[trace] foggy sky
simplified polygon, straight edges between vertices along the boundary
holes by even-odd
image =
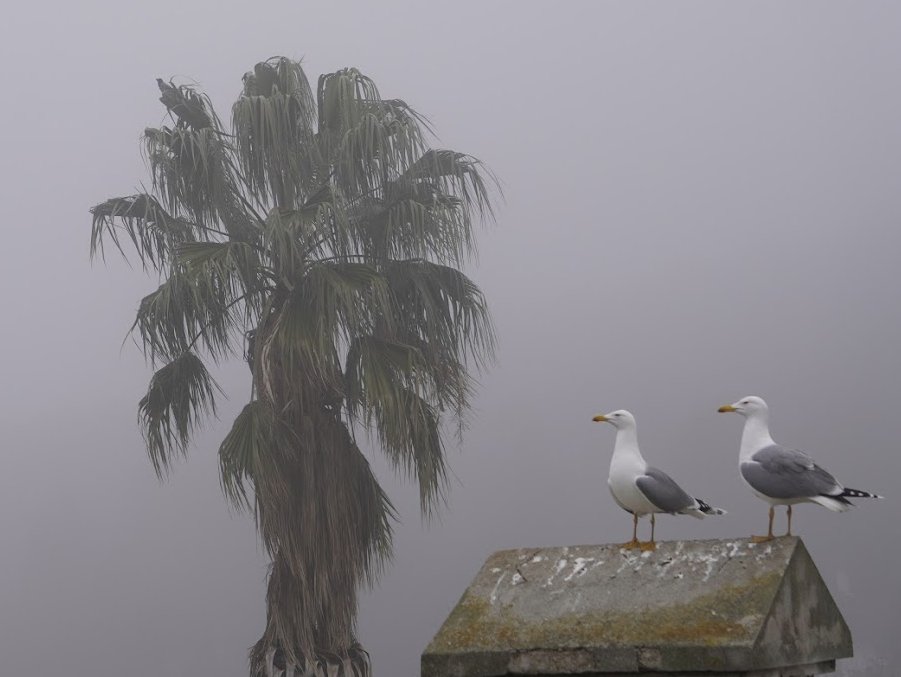
[[[166,484],[158,483],[143,450],[135,413],[151,372],[126,334],[139,300],[156,282],[116,260],[88,264],[89,206],[148,182],[138,143],[142,128],[164,122],[155,77],[199,83],[225,119],[247,69],[274,54],[303,58],[308,77],[352,65],[375,79],[385,97],[403,98],[432,121],[442,146],[475,154],[500,175],[505,193],[497,224],[480,232],[481,259],[469,270],[490,300],[500,340],[498,365],[484,375],[463,447],[449,450],[454,481],[447,508],[434,524],[420,522],[416,489],[394,479],[376,454],[372,460],[400,509],[395,562],[377,589],[363,597],[358,631],[379,676],[417,676],[419,655],[487,555],[494,549],[620,541],[630,536],[630,517],[615,506],[604,485],[615,433],[590,417],[620,407],[635,412],[644,456],[729,515],[708,521],[663,517],[658,538],[739,537],[765,529],[766,507],[743,486],[736,471],[741,419],[715,414],[716,407],[750,393],[767,397],[775,439],[806,450],[847,485],[889,495],[842,515],[802,505],[794,522],[851,627],[858,657],[900,663],[901,588],[897,571],[901,461],[899,451],[901,196],[901,7],[891,2],[506,2],[250,3],[164,0],[156,3],[21,3],[5,12],[0,39],[5,75],[0,113],[3,216],[0,527],[0,673],[108,677],[244,677],[247,650],[263,631],[266,558],[248,517],[231,513],[219,491],[215,450],[250,389],[245,365],[231,364],[215,374],[231,397]]]

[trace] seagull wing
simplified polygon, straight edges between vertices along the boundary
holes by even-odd
[[[787,448],[775,444],[763,448],[753,454],[750,460],[742,463],[740,469],[742,476],[754,489],[771,498],[782,499],[809,498],[823,495],[827,496],[841,494],[843,487],[831,474],[816,464],[810,456],[801,451]]]
[[[636,479],[636,484],[640,490],[650,502],[664,512],[675,513],[695,505],[695,499],[690,496],[670,477],[664,472],[649,465],[644,474]]]

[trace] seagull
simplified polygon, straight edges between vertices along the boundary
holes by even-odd
[[[775,505],[787,505],[787,527],[786,536],[791,536],[792,505],[807,502],[816,503],[836,512],[843,512],[854,506],[847,498],[885,498],[874,493],[846,488],[824,469],[817,465],[809,455],[802,451],[786,448],[774,441],[770,434],[768,424],[768,407],[765,401],[757,396],[747,396],[732,404],[721,406],[717,411],[721,413],[734,412],[743,416],[745,420],[740,446],[739,468],[743,480],[757,496],[770,504],[767,536],[752,536],[754,542],[765,542],[773,539],[773,524]]]
[[[654,535],[656,513],[685,514],[701,519],[708,515],[724,515],[724,510],[712,507],[702,500],[692,497],[664,472],[648,464],[641,455],[638,444],[635,418],[628,410],[619,410],[596,416],[591,420],[595,422],[606,422],[612,424],[617,430],[608,479],[608,485],[615,502],[622,508],[633,515],[633,539],[620,547],[627,549],[655,550],[656,546]],[[638,518],[650,514],[651,530],[651,540],[642,544],[637,537]]]

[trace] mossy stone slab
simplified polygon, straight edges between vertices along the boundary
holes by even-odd
[[[853,652],[849,630],[801,540],[789,536],[758,545],[746,539],[660,542],[655,552],[627,551],[614,544],[504,550],[491,555],[423,654],[421,677],[485,677],[501,675],[609,675],[641,672],[648,674],[751,674],[791,666],[820,666],[818,673]]]

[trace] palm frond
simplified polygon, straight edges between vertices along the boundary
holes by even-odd
[[[321,75],[318,81],[316,99],[320,135],[331,135],[339,137],[347,130],[355,128],[368,111],[372,102],[381,101],[381,96],[374,82],[355,68],[346,68],[335,72]]]
[[[104,258],[104,240],[111,241],[127,261],[127,256],[121,245],[123,236],[129,240],[142,264],[158,271],[163,269],[168,261],[174,247],[195,240],[195,224],[170,215],[151,194],[137,194],[130,196],[110,199],[91,208],[92,226],[90,253],[92,258],[99,254]]]
[[[378,271],[363,263],[330,261],[312,264],[299,279],[295,280],[283,303],[275,310],[272,331],[263,339],[261,356],[263,364],[261,374],[266,392],[279,380],[278,372],[301,370],[305,377],[317,384],[319,396],[331,404],[342,400],[341,381],[340,348],[358,334],[372,328],[373,313],[384,316],[389,306],[384,279]],[[291,386],[297,397],[301,395],[296,386]]]
[[[422,510],[428,514],[434,509],[443,493],[446,480],[446,472],[440,426],[440,414],[426,398],[430,366],[417,348],[371,336],[358,338],[350,347],[345,376],[346,406],[352,420],[358,418],[376,431],[381,445],[394,465],[402,469],[419,483]]]
[[[234,421],[230,431],[221,444],[219,450],[220,472],[220,480],[223,491],[237,509],[249,508],[250,502],[247,494],[248,486],[252,486],[255,479],[266,474],[261,469],[264,463],[270,462],[276,452],[277,437],[276,432],[277,421],[274,412],[266,402],[255,400],[246,405]]]
[[[214,390],[218,388],[201,360],[191,352],[186,352],[158,370],[152,377],[147,393],[139,402],[139,419],[150,459],[158,476],[163,477],[170,468],[175,456],[184,456],[191,434],[207,415],[215,413]]]
[[[386,269],[386,277],[397,312],[397,321],[408,332],[420,338],[427,343],[442,346],[451,354],[459,356],[463,360],[470,360],[478,367],[482,367],[493,357],[496,340],[486,300],[477,285],[464,274],[455,268],[424,260],[392,261]]]
[[[338,365],[338,356],[333,334],[323,324],[311,306],[311,299],[299,290],[294,290],[274,313],[273,330],[262,345],[261,357],[264,364],[263,377],[267,385],[282,381],[279,372],[303,374],[304,378],[311,379],[324,386],[332,380]],[[289,388],[285,393],[298,389],[296,384],[286,383]]]
[[[375,407],[376,428],[381,444],[388,452],[390,458],[418,483],[421,511],[430,516],[444,497],[447,479],[444,449],[441,434],[439,415],[433,406],[417,393],[405,388],[390,402],[396,402],[398,406],[393,410],[380,401]]]
[[[382,100],[375,83],[356,69],[350,68],[321,76],[318,83],[317,96],[319,130],[317,140],[322,157],[326,159],[332,168],[331,172],[339,188],[348,195],[375,192],[386,179],[395,177],[424,150],[419,116],[400,100]]]
[[[372,335],[364,335],[354,339],[348,348],[344,376],[347,408],[352,419],[363,417],[366,423],[370,425],[373,403],[385,403],[396,409],[402,396],[399,391],[404,388],[421,391],[427,386],[424,380],[428,367],[418,349],[410,345]]]
[[[391,201],[380,202],[372,200],[356,205],[352,211],[351,222],[361,243],[371,250],[375,256],[384,259],[434,259],[438,261],[459,264],[466,260],[472,250],[472,230],[471,223],[461,203],[453,197],[433,196],[424,201],[412,197],[400,198],[395,196]]]
[[[157,77],[157,83],[162,95],[159,100],[163,103],[172,116],[182,124],[196,130],[212,127],[221,128],[212,105],[208,97],[191,86],[177,86],[172,81],[168,83]]]
[[[318,326],[319,331],[333,341],[340,339],[348,340],[353,336],[371,328],[373,314],[384,316],[389,307],[386,282],[382,274],[371,265],[349,261],[330,261],[310,264],[298,288],[308,299],[310,311]]]
[[[216,276],[194,274],[190,275],[176,269],[156,290],[142,299],[132,329],[137,330],[146,356],[154,363],[160,359],[171,359],[194,346],[198,342],[217,360],[233,352],[240,314],[235,306],[247,297],[237,295],[231,286],[222,286]]]
[[[329,196],[323,191],[316,202],[297,209],[274,209],[268,214],[263,227],[261,244],[267,253],[274,273],[290,289],[294,280],[302,275],[305,265],[334,253],[347,252],[349,248],[349,239],[341,230],[334,228],[334,217]]]
[[[458,438],[460,438],[466,425],[466,417],[475,383],[471,371],[454,350],[437,342],[430,343],[409,333],[400,335],[402,340],[423,355],[424,364],[421,370],[422,378],[427,385],[423,390],[423,396],[439,414],[450,413],[456,423]]]
[[[398,176],[385,176],[378,188],[364,192],[349,202],[348,211],[350,225],[358,235],[360,246],[372,247],[385,258],[430,258],[458,266],[474,254],[473,235],[473,215],[483,218],[492,216],[489,189],[498,185],[493,175],[471,156],[450,151],[427,150],[419,156],[403,165]]]
[[[259,249],[248,243],[240,241],[228,241],[226,242],[193,242],[180,245],[176,251],[176,260],[183,268],[187,276],[197,279],[206,279],[211,288],[227,290],[227,298],[245,297],[247,308],[253,307],[259,310],[258,296],[263,290],[265,276],[272,274],[261,261]]]
[[[315,110],[312,94],[307,78],[300,64],[282,57],[278,57],[256,64],[252,73],[245,74],[243,92],[232,108],[232,118],[237,140],[237,147],[248,192],[261,201],[272,199],[282,208],[293,208],[310,185],[303,177],[309,177],[318,159],[311,143]]]
[[[402,174],[399,182],[427,182],[438,186],[443,194],[459,196],[467,206],[476,209],[479,215],[493,217],[494,213],[490,197],[491,189],[499,190],[497,179],[478,159],[464,153],[441,149],[429,149]]]
[[[214,227],[218,224],[222,215],[227,212],[236,199],[234,181],[230,174],[228,156],[231,151],[225,137],[211,126],[199,129],[177,126],[145,129],[144,136],[147,158],[149,162],[155,192],[160,195],[167,209],[172,212],[189,214],[193,221],[203,226]]]
[[[395,117],[391,109],[381,106],[378,102],[366,106],[357,123],[343,132],[339,143],[335,144],[333,158],[336,179],[340,187],[348,194],[355,194],[376,191],[387,179],[395,176],[413,161],[425,149],[419,127],[408,120]]]

